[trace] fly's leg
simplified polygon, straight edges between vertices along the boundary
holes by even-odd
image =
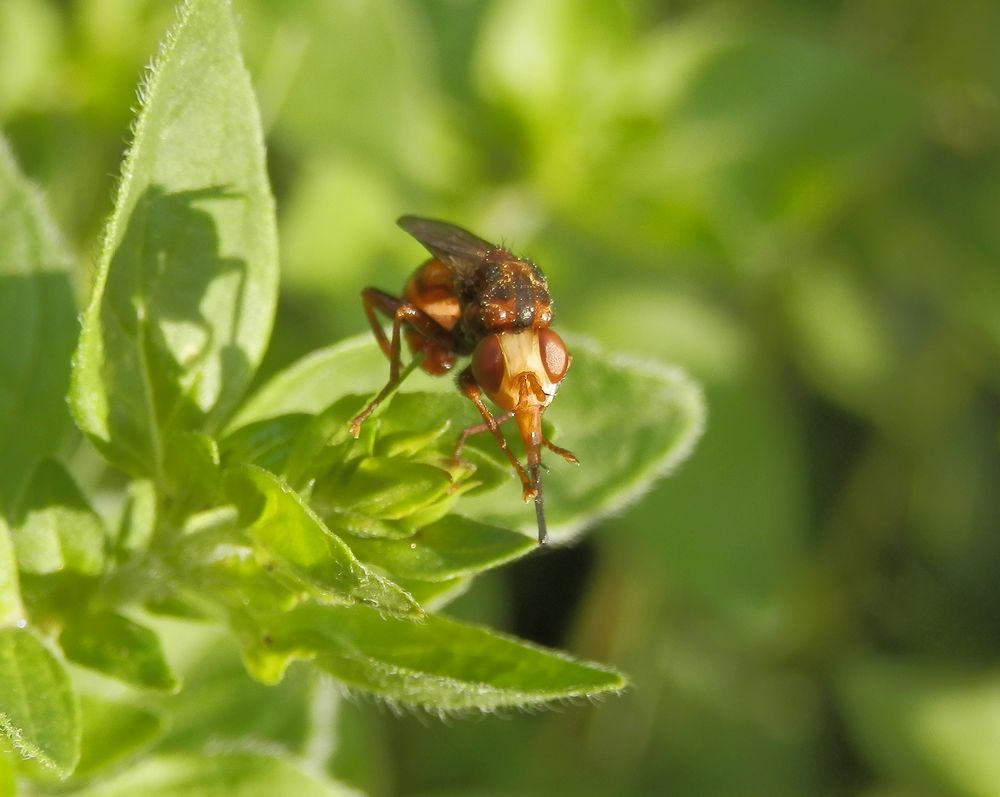
[[[491,432],[494,438],[510,462],[522,483],[523,497],[526,502],[535,498],[538,492],[531,477],[509,449],[506,440],[500,431],[498,419],[494,417],[483,401],[481,390],[477,384],[470,368],[466,368],[459,374],[458,385],[463,394],[473,402],[483,418],[487,430]],[[464,444],[464,440],[468,435],[464,433],[459,442]]]
[[[460,454],[468,438],[474,435],[491,430],[486,422],[470,426],[461,433],[454,450],[453,456],[454,460],[460,460]],[[547,448],[564,459],[571,464],[579,465],[579,459],[571,452],[554,444],[543,436],[542,444]],[[513,412],[508,412],[503,415],[494,418],[497,427],[515,417]]]
[[[461,452],[468,438],[474,435],[489,431],[491,426],[484,422],[470,426],[463,430],[456,444],[452,457],[456,460],[461,460]],[[514,413],[511,411],[493,419],[497,427],[514,418]]]
[[[571,452],[554,444],[546,438],[543,437],[543,445],[558,455],[571,464],[579,465],[579,459]]]
[[[361,426],[387,396],[392,393],[410,371],[401,372],[401,327],[405,323],[421,335],[439,345],[449,348],[453,345],[452,336],[429,316],[412,304],[374,288],[367,288],[361,293],[366,316],[379,346],[390,362],[390,373],[388,382],[360,413],[351,421],[350,430],[355,439],[359,436]],[[375,311],[380,312],[393,319],[391,338],[387,338]]]

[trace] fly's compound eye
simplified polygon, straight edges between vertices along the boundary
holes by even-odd
[[[572,359],[563,341],[559,335],[550,329],[543,329],[538,332],[539,348],[543,365],[548,376],[553,383],[557,383],[562,380],[569,368]]]
[[[488,394],[492,396],[498,393],[504,376],[505,364],[498,335],[488,335],[478,343],[473,353],[471,365],[477,384]]]

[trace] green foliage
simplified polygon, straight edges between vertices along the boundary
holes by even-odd
[[[266,682],[280,677],[291,658],[306,658],[348,685],[399,703],[416,705],[442,712],[463,709],[483,710],[508,706],[529,706],[560,698],[585,697],[625,688],[626,682],[622,675],[503,637],[493,632],[430,614],[422,623],[384,617],[371,608],[356,606],[305,606],[261,619],[258,636],[246,639],[246,655],[250,671]]]
[[[132,175],[118,180],[137,79],[175,13],[163,0],[0,1],[0,124],[23,171],[43,188],[55,225],[3,149],[0,189],[0,626],[27,630],[64,666],[80,702],[81,761],[68,781],[23,759],[0,733],[0,795],[91,791],[200,793],[245,768],[271,793],[332,779],[369,794],[812,795],[827,797],[996,797],[999,536],[998,360],[1000,356],[1000,156],[1000,19],[996,3],[601,0],[485,0],[481,2],[232,0],[240,42],[259,105],[277,209],[282,288],[266,356],[258,356],[273,293],[244,291],[236,279],[269,261],[266,225],[233,232],[239,211],[273,226],[240,176],[263,181],[246,124],[171,137],[195,120],[254,111],[229,33],[207,47],[178,32],[150,77]],[[582,458],[578,468],[546,454],[547,509],[560,543],[596,523],[575,548],[531,553],[531,510],[489,438],[469,440],[461,464],[447,461],[461,426],[479,419],[448,380],[414,374],[352,443],[344,423],[385,379],[388,365],[371,340],[356,294],[366,284],[397,293],[426,252],[390,223],[407,211],[453,220],[541,264],[575,363],[547,418],[549,435]],[[432,638],[444,613],[460,627],[503,629],[628,671],[631,687],[618,696],[548,712],[504,710],[505,720],[430,722],[353,699],[388,666],[412,668],[411,694],[433,693],[443,673],[394,649],[349,649],[364,616]],[[80,619],[112,615],[152,631],[180,692],[133,686],[67,660],[59,638],[83,631]],[[143,372],[91,369],[98,388],[85,436],[75,432],[65,399],[79,312],[92,294],[93,263],[104,289],[87,317],[93,343],[151,363],[153,405],[114,402]],[[136,338],[131,292],[143,252],[163,255],[164,276],[136,295],[169,299],[183,259],[199,265],[204,301],[174,295]],[[688,444],[668,431],[694,401],[690,383],[638,358],[679,364],[703,383],[711,415],[696,451],[674,476],[651,483]],[[380,611],[349,597],[386,591],[390,582],[424,611]],[[342,630],[279,627],[285,617],[352,616]],[[210,112],[170,101],[227,82]],[[264,528],[272,517],[297,518],[294,539],[273,541]],[[241,295],[249,339],[217,307]],[[149,182],[171,186],[140,225]],[[188,3],[188,23],[224,9]],[[195,222],[187,235],[161,236],[177,219]],[[126,327],[104,326],[124,297]],[[106,197],[121,195],[111,236]],[[37,547],[24,545],[27,506]],[[272,682],[253,680],[240,654]],[[594,354],[571,332],[602,342]],[[486,668],[484,658],[441,667]],[[225,184],[202,177],[225,165]],[[225,140],[207,160],[201,146]],[[657,455],[633,464],[648,443]]]
[[[3,340],[18,344],[5,346],[0,357],[0,451],[0,506],[8,512],[36,464],[59,449],[71,425],[63,398],[69,382],[69,357],[76,334],[76,314],[69,271],[72,261],[43,210],[36,190],[18,173],[6,142],[0,142],[0,331]]]
[[[0,395],[0,430],[10,442],[0,473],[0,742],[0,784],[15,783],[9,747],[26,788],[81,794],[333,794],[341,787],[321,773],[326,761],[306,761],[333,731],[309,714],[327,676],[345,688],[439,714],[527,707],[621,692],[628,682],[617,671],[436,613],[477,575],[533,552],[531,508],[523,505],[508,465],[490,440],[476,440],[456,459],[456,435],[477,418],[448,381],[413,376],[413,392],[398,393],[353,440],[347,422],[385,378],[386,362],[371,341],[351,340],[305,357],[243,399],[261,363],[277,301],[277,223],[264,163],[262,127],[226,0],[184,2],[140,90],[141,103],[70,369],[74,313],[66,258],[40,203],[4,148],[0,152],[0,227],[11,287],[0,284],[0,303],[10,303],[7,397]],[[578,343],[574,371],[549,431],[587,429],[578,451],[592,460],[579,470],[554,462],[549,495],[557,540],[619,507],[689,452],[701,430],[703,410],[698,388],[679,372],[608,358],[593,345]],[[238,642],[246,674],[228,674],[225,699],[204,704],[180,687],[190,672],[195,696],[205,686],[191,660],[226,645],[223,629]],[[272,748],[206,750],[227,722],[236,734],[255,710],[243,704],[246,691],[254,689]],[[71,438],[62,398],[66,390],[81,437]],[[308,676],[289,666],[296,660],[311,664]],[[238,695],[239,713],[226,702]]]
[[[0,669],[4,674],[0,687],[0,729],[10,744],[23,756],[64,777],[74,770],[80,754],[80,721],[78,701],[65,668],[56,657],[32,631],[19,627],[0,628]]]
[[[244,393],[268,341],[276,296],[277,248],[273,201],[265,174],[263,142],[256,105],[228,7],[223,3],[191,3],[183,5],[180,19],[168,37],[141,90],[143,107],[136,123],[133,143],[124,164],[114,212],[106,231],[97,274],[75,357],[71,402],[77,422],[110,461],[134,475],[164,479],[175,434],[218,429]]]

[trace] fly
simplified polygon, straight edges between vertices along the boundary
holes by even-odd
[[[489,430],[521,480],[524,501],[534,501],[540,545],[548,541],[541,478],[541,448],[546,447],[573,464],[579,464],[576,456],[545,438],[540,421],[568,370],[572,359],[562,338],[550,328],[553,307],[546,280],[538,266],[447,222],[409,215],[399,218],[398,225],[423,245],[432,256],[408,278],[401,298],[369,286],[362,291],[364,311],[378,343],[391,364],[388,383],[351,422],[351,432],[356,439],[364,422],[401,381],[401,338],[404,334],[413,356],[424,355],[420,366],[431,375],[449,374],[460,357],[472,356],[469,364],[457,374],[457,386],[473,402],[485,422],[464,430],[454,450],[457,457],[468,435]],[[526,467],[510,452],[499,425],[514,419],[526,452]],[[392,319],[391,336],[386,335],[377,313]],[[502,412],[495,416],[483,399],[484,394]]]

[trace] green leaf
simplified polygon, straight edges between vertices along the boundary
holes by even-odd
[[[67,471],[58,463],[52,460],[45,460],[38,466],[18,507],[19,523],[13,535],[21,571],[37,574],[44,574],[67,571],[88,575],[97,575],[102,572],[105,555],[106,536],[102,523]]]
[[[107,701],[84,695],[81,700],[82,734],[80,762],[74,773],[77,778],[89,777],[103,770],[116,766],[149,748],[164,731],[164,722],[159,716],[147,710],[123,703]]]
[[[32,759],[64,778],[74,770],[80,754],[80,721],[78,704],[65,669],[42,642],[25,628],[0,629],[0,711],[0,730],[24,758]]]
[[[425,581],[400,577],[393,579],[403,588],[414,597],[427,612],[437,611],[466,592],[473,581],[473,576],[465,576],[441,581]]]
[[[200,562],[194,563],[185,575],[196,591],[196,597],[206,601],[213,607],[221,603],[226,606],[237,607],[249,607],[256,611],[286,611],[298,603],[304,597],[300,579],[281,580],[269,560],[262,563],[255,559],[256,552],[248,545],[237,545],[230,543],[223,543],[214,549],[208,549]]]
[[[17,783],[17,774],[16,758],[12,752],[8,752],[8,745],[0,738],[0,793],[9,797],[14,797],[18,794]]]
[[[111,612],[96,612],[77,615],[68,620],[60,635],[59,642],[67,658],[74,662],[136,686],[174,692],[179,685],[163,655],[157,635],[151,630],[119,614]]]
[[[479,523],[457,515],[450,515],[422,529],[410,538],[399,540],[353,538],[348,541],[355,554],[364,562],[378,566],[395,577],[432,581],[448,580],[460,576],[474,574],[519,557],[535,548],[535,541],[521,534]]]
[[[184,688],[178,695],[161,698],[159,702],[169,714],[169,731],[158,748],[164,752],[197,751],[230,743],[240,744],[251,738],[260,750],[266,745],[296,752],[303,750],[309,736],[312,689],[315,674],[303,668],[278,685],[265,685],[250,678],[240,658],[238,644],[228,630],[200,626],[196,632],[200,641],[186,656]],[[174,634],[190,641],[193,632],[188,624],[174,623],[164,640],[169,645]]]
[[[328,467],[330,462],[343,460],[350,450],[352,441],[348,432],[348,423],[363,406],[365,399],[357,396],[345,396],[310,419],[297,433],[290,447],[287,459],[282,468],[283,478],[291,485],[297,488],[303,487],[314,477]]]
[[[433,708],[437,710],[490,709],[506,706],[528,706],[571,697],[588,697],[621,690],[626,684],[624,677],[612,670],[574,660],[564,654],[550,651],[481,628],[433,615],[418,623],[385,616],[368,607],[358,606],[300,606],[290,612],[256,618],[258,625],[251,636],[246,628],[242,629],[248,666],[279,677],[291,659],[306,658],[347,685],[395,702]]]
[[[124,506],[116,543],[116,553],[120,556],[145,549],[150,545],[156,524],[157,503],[156,486],[149,480],[131,480],[127,487]]]
[[[36,190],[20,175],[5,141],[0,137],[0,340],[5,341],[0,354],[0,510],[8,511],[37,463],[57,450],[71,426],[64,398],[69,384],[69,361],[77,334],[76,311],[69,274],[73,265]]]
[[[262,552],[284,571],[327,598],[356,600],[378,607],[380,611],[420,615],[421,609],[406,592],[388,580],[370,571],[359,562],[345,543],[330,531],[294,491],[272,474],[254,466],[245,466],[232,473],[230,491],[239,505],[245,509],[255,503],[256,514],[248,529],[249,535]],[[256,494],[257,502],[247,496],[247,487]]]
[[[160,755],[146,759],[134,767],[108,780],[77,792],[78,797],[194,797],[273,797],[342,797],[350,793],[347,789],[309,776],[291,764],[278,758],[249,753],[230,753],[218,755]]]
[[[127,157],[113,215],[106,232],[99,269],[74,362],[70,404],[78,424],[112,462],[134,474],[162,479],[166,447],[178,431],[217,431],[240,398],[263,354],[273,319],[277,273],[274,207],[266,176],[261,129],[252,89],[241,57],[229,4],[223,0],[192,0],[181,5],[180,20],[170,32],[142,90],[143,107],[136,124],[134,143]]]
[[[296,439],[311,422],[311,417],[303,413],[297,413],[256,421],[243,426],[222,438],[220,442],[221,456],[225,464],[255,464],[276,474],[284,471]]]
[[[166,452],[165,465],[167,479],[166,492],[169,502],[171,516],[180,520],[197,511],[217,504],[220,490],[220,454],[218,445],[212,437],[199,433],[183,433],[172,437]]]
[[[338,470],[332,476],[320,479],[314,488],[311,501],[321,513],[340,509],[383,520],[401,520],[440,501],[447,496],[452,487],[452,480],[448,473],[440,468],[418,462],[378,457],[366,457],[346,473]]]
[[[20,593],[16,553],[11,532],[6,522],[0,516],[0,627],[15,625],[24,622],[25,616]]]
[[[256,421],[292,413],[319,414],[345,395],[354,394],[361,395],[372,394],[386,383],[389,373],[388,362],[370,335],[359,335],[326,348],[314,351],[275,376],[245,402],[230,425],[232,430]],[[404,390],[455,391],[454,384],[448,379],[435,379],[418,370],[410,375],[404,384]]]
[[[581,459],[580,467],[571,466],[552,453],[544,456],[551,470],[543,477],[550,536],[563,541],[601,516],[618,510],[647,490],[653,481],[678,465],[691,451],[704,425],[705,409],[700,388],[679,369],[608,354],[592,343],[565,335],[573,357],[573,366],[545,418],[558,433],[554,441],[569,448]],[[320,412],[344,393],[375,391],[385,383],[386,360],[369,336],[361,336],[307,356],[271,380],[244,407],[237,421],[247,423],[294,412]],[[522,503],[520,489],[509,469],[508,485],[487,494],[463,496],[456,507],[463,515],[532,533],[535,525],[533,508]],[[461,429],[479,420],[470,403],[458,395],[451,379],[435,379],[419,371],[409,377],[403,389],[440,392],[441,408],[455,408],[451,430],[456,442]],[[441,409],[409,419],[413,432],[437,430]],[[402,433],[402,413],[392,418],[392,404],[383,415],[393,441]],[[495,446],[485,438],[471,443],[479,450],[468,457],[479,465],[483,452],[491,456]],[[490,465],[483,470],[490,480]],[[404,393],[397,398],[409,402]],[[520,443],[511,441],[515,451]]]

